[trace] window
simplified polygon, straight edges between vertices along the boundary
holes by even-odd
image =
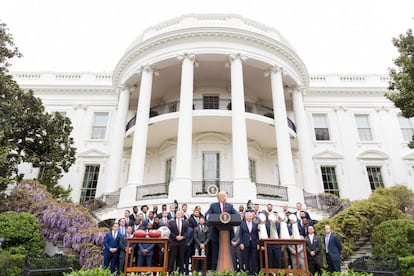
[[[98,113],[94,113],[94,119],[92,129],[91,139],[104,139],[106,135],[106,132],[108,120],[108,112],[96,112]]]
[[[177,102],[175,102],[168,105],[169,112],[177,112],[177,106],[178,106]]]
[[[205,191],[208,186],[213,184],[218,186],[219,188],[220,170],[220,157],[219,153],[203,153],[203,191]]]
[[[411,141],[414,133],[413,134],[413,130],[411,122],[409,118],[406,118],[402,116],[398,116],[398,118],[402,134],[403,138],[404,141],[409,142]]]
[[[256,168],[255,161],[250,159],[249,160],[249,174],[251,181],[255,183],[256,181]]]
[[[315,138],[318,141],[325,141],[330,140],[329,130],[328,128],[327,115],[325,114],[312,114],[314,126]]]
[[[219,97],[217,96],[203,96],[203,109],[219,109]]]
[[[371,188],[372,192],[373,191],[378,188],[383,187],[384,187],[384,185],[381,172],[381,167],[367,167],[367,172]]]
[[[333,194],[339,197],[340,195],[337,180],[335,167],[331,166],[321,166],[321,170],[322,180],[324,188],[324,192]]]
[[[100,167],[99,165],[87,165],[85,168],[84,178],[83,179],[83,183],[81,191],[81,195],[80,202],[82,202],[95,199],[96,190],[97,186]]]
[[[169,184],[172,180],[172,158],[171,158],[167,160],[166,159],[165,176],[165,183],[168,185],[165,185],[166,189],[166,191],[164,192],[168,193],[168,188]]]
[[[360,141],[372,141],[372,136],[371,129],[369,123],[369,115],[363,114],[358,114],[360,115],[355,115],[355,117],[358,133]]]

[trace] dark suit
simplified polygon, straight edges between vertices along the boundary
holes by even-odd
[[[233,226],[233,237],[231,241],[231,248],[234,270],[240,272],[238,271],[244,270],[244,260],[242,252],[240,249],[239,244],[240,244],[239,239],[240,226]]]
[[[176,220],[174,219],[169,222],[169,226],[170,232],[169,240],[170,244],[169,245],[170,249],[169,254],[169,259],[168,272],[174,272],[174,263],[176,263],[176,267],[179,268],[179,272],[183,274],[185,271],[184,266],[184,262],[186,247],[186,240],[185,238],[187,233],[188,227],[187,223],[183,220],[181,220],[181,236],[185,237],[182,241],[177,241],[176,237],[179,236],[179,229],[178,231]]]
[[[321,270],[322,266],[322,256],[321,252],[322,248],[322,242],[320,238],[320,237],[315,234],[314,235],[312,240],[312,244],[309,237],[310,236],[306,237],[306,242],[307,258],[308,262],[309,270],[313,275],[317,272],[320,276],[322,274]],[[314,256],[311,255],[311,251],[312,251],[316,252]]]
[[[217,228],[213,226],[210,226],[209,230],[210,236],[209,234],[209,238],[211,242],[211,253],[212,258],[211,259],[212,269],[215,270],[217,265],[218,252],[219,246],[219,232]],[[210,205],[210,206],[206,213],[206,217],[208,221],[208,216],[211,214],[219,214],[223,212],[221,208],[220,202],[216,202],[211,204]],[[238,214],[237,210],[235,209],[234,208],[232,204],[226,202],[224,205],[225,212],[227,212],[231,214]]]
[[[194,229],[194,234],[193,232],[194,238],[194,240],[198,249],[201,250],[200,248],[200,244],[204,244],[207,245],[209,241],[209,234],[208,227],[205,225],[203,225],[203,230],[202,232],[201,226],[196,226]]]
[[[125,236],[126,237],[121,237],[119,245],[120,246],[119,259],[119,270],[120,272],[124,272],[124,267],[125,263],[126,253],[127,247],[126,249],[127,243],[127,237]],[[132,237],[132,236],[133,235],[129,236]]]
[[[105,268],[108,267],[109,263],[111,264],[110,267],[111,273],[114,273],[115,271],[119,255],[120,247],[120,242],[121,236],[118,232],[114,238],[112,231],[110,231],[105,235],[104,242],[104,263],[103,265]],[[109,251],[112,247],[117,249],[117,251],[113,253]]]
[[[147,244],[141,243],[136,247],[138,247],[137,266],[145,266],[149,267],[152,266],[152,262],[153,252],[155,245],[156,244]],[[146,250],[146,253],[144,253],[145,251],[143,250]]]
[[[243,255],[244,259],[245,267],[246,271],[254,274],[258,272],[258,265],[257,260],[258,256],[257,247],[259,238],[258,231],[258,224],[252,221],[251,231],[249,231],[248,226],[246,221],[244,221],[240,224],[239,235],[239,242],[244,245]]]
[[[331,233],[329,238],[328,245],[327,247],[326,244],[326,236],[324,237],[325,245],[326,258],[328,266],[328,271],[331,272],[336,272],[334,271],[340,272],[341,270],[340,266],[341,262],[341,251],[342,249],[341,242],[338,236],[332,233]]]

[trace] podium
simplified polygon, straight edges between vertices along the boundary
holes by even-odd
[[[230,214],[226,212],[219,214],[210,214],[208,218],[208,223],[219,231],[219,247],[217,265],[216,272],[234,272],[231,250],[230,237],[230,231],[233,230],[233,226],[238,226],[241,222],[241,218],[239,214]]]

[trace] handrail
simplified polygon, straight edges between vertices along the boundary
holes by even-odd
[[[220,99],[214,103],[206,103],[201,99],[193,99],[193,110],[231,110],[231,99]],[[151,107],[149,115],[150,118],[169,113],[178,112],[180,108],[180,101],[174,101],[163,104]],[[274,119],[274,113],[272,108],[260,104],[248,102],[245,102],[245,112],[250,113],[257,114]],[[128,121],[126,127],[126,131],[127,131],[136,124],[136,115]],[[288,123],[288,127],[296,133],[296,127],[294,122],[289,118],[287,118]]]

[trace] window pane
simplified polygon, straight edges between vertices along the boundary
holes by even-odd
[[[255,161],[249,159],[249,174],[251,181],[255,183],[256,181],[256,170]]]
[[[330,193],[335,195],[339,197],[340,195],[337,181],[335,167],[321,167],[321,172],[324,189],[325,193]]]
[[[366,114],[362,115],[355,115],[356,123],[358,128],[367,128],[371,127],[369,125],[368,115],[364,115]]]
[[[355,119],[357,127],[359,137],[360,141],[372,141],[372,134],[371,129],[369,123],[369,115],[363,114],[357,114],[356,116],[355,114]]]
[[[371,129],[367,128],[369,129],[359,128],[358,131],[359,139],[362,141],[372,141],[372,138]]]
[[[367,172],[371,188],[372,191],[380,187],[384,187],[384,185],[381,172],[381,167],[367,167]]]
[[[98,165],[86,165],[85,170],[82,187],[81,191],[81,195],[80,202],[82,202],[95,199],[96,189],[98,181],[99,172],[100,166]]]
[[[326,114],[313,114],[314,127],[317,128],[327,128],[328,126],[327,121]]]
[[[203,179],[206,180],[215,180],[219,179],[219,154],[217,153],[204,153],[203,156]]]
[[[172,159],[168,159],[166,162],[165,180],[166,183],[170,183],[172,179],[171,180],[172,176],[171,171]]]
[[[314,126],[315,138],[318,141],[330,140],[329,130],[327,120],[327,115],[325,114],[312,114]]]
[[[410,119],[400,116],[398,116],[398,118],[402,134],[403,138],[404,141],[408,141],[407,142],[412,140],[413,132],[413,131]]]
[[[217,96],[203,96],[203,109],[219,109],[219,97]]]
[[[95,113],[94,117],[94,121],[92,129],[91,138],[92,139],[104,139],[106,134],[107,125],[108,119],[108,113],[106,112],[104,113]]]

